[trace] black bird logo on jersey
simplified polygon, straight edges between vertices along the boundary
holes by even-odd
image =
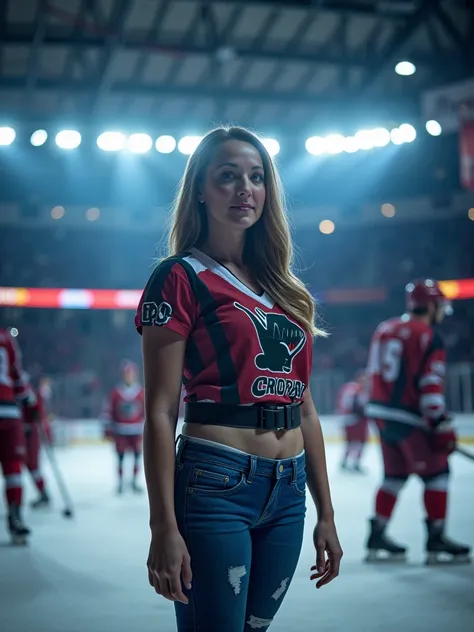
[[[271,312],[265,312],[257,306],[253,311],[234,301],[234,306],[245,313],[254,325],[262,352],[255,357],[255,364],[259,369],[266,370],[276,373],[291,373],[293,359],[302,349],[306,341],[306,335],[304,330],[285,315]]]

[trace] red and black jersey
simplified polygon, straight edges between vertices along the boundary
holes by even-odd
[[[22,412],[18,405],[18,400],[24,400],[28,399],[33,402],[34,398],[27,375],[23,371],[22,367],[20,350],[14,338],[6,330],[0,330],[0,419],[22,419]]]
[[[369,402],[366,408],[366,413],[369,417],[396,421],[425,427],[446,414],[444,391],[444,381],[446,366],[446,352],[440,336],[428,325],[420,321],[410,319],[408,315],[382,322],[373,335],[369,353],[369,371],[371,379]]]
[[[102,416],[108,424],[111,431],[116,434],[125,435],[132,435],[141,434],[143,430],[145,414],[144,407],[144,390],[140,383],[130,385],[120,384],[112,390],[105,404]]]
[[[343,425],[352,425],[357,423],[365,417],[364,409],[367,402],[367,393],[363,386],[358,382],[353,381],[345,384],[340,388],[337,399],[337,405],[336,412],[340,415]]]
[[[282,405],[302,401],[308,383],[312,361],[312,338],[301,325],[287,315],[266,293],[258,295],[239,280],[228,269],[197,249],[193,249],[187,254],[168,258],[160,263],[151,276],[142,295],[135,321],[139,334],[144,326],[167,327],[187,339],[183,381],[186,391],[185,402],[207,401],[226,404],[243,405],[264,402]]]

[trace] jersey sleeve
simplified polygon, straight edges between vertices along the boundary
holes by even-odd
[[[22,362],[21,351],[13,337],[9,341],[11,365],[11,375],[15,397],[23,403],[32,407],[36,405],[36,397],[31,387],[28,375],[23,369]]]
[[[135,318],[135,325],[138,333],[142,334],[143,326],[156,326],[168,328],[187,339],[197,318],[197,304],[187,272],[181,264],[175,260],[165,260],[158,265],[151,276],[142,295]]]
[[[446,351],[441,337],[435,333],[430,344],[426,351],[423,364],[421,368],[418,385],[420,393],[420,408],[423,415],[428,421],[433,422],[443,417],[446,413],[446,405],[445,401],[444,388],[446,368]]]

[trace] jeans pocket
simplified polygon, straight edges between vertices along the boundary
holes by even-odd
[[[302,468],[298,473],[295,481],[292,481],[292,486],[295,493],[299,496],[304,497],[306,494],[306,479],[307,481],[306,473],[306,469]]]
[[[197,463],[192,469],[187,491],[194,494],[215,495],[229,495],[239,490],[246,482],[245,473],[229,468],[224,465],[212,463]]]

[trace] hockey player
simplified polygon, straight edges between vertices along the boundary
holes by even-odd
[[[446,555],[450,561],[469,561],[470,548],[451,541],[445,535],[449,470],[448,456],[456,447],[456,434],[446,407],[444,393],[444,379],[446,367],[446,354],[441,338],[433,329],[448,312],[449,305],[437,282],[429,278],[408,284],[406,288],[406,314],[380,323],[373,336],[369,352],[370,392],[365,414],[375,420],[379,430],[384,467],[384,480],[376,495],[374,516],[371,520],[371,529],[367,544],[367,561],[377,560],[378,552],[384,551],[390,559],[403,559],[407,548],[394,543],[385,533],[399,493],[411,474],[418,474],[424,485],[424,503],[426,514],[426,541],[427,563],[434,563]]]
[[[36,406],[25,406],[23,415],[26,449],[26,465],[28,469],[39,494],[38,498],[30,504],[35,509],[49,506],[50,502],[50,498],[47,492],[44,478],[40,466],[40,459],[41,437],[40,426],[42,426],[43,434],[47,436],[49,432],[49,426],[45,411],[42,393],[41,382],[39,387],[35,393],[36,399]]]
[[[138,477],[140,470],[140,463],[142,451],[142,439],[144,420],[144,389],[138,381],[138,370],[135,363],[128,361],[124,361],[121,366],[122,382],[113,389],[109,397],[104,415],[106,422],[106,436],[114,438],[118,460],[118,494],[123,493],[123,468],[125,452],[133,452],[134,458],[132,490],[139,494],[142,490],[138,483]]]
[[[19,403],[28,406],[35,406],[35,399],[27,377],[22,369],[20,350],[14,339],[7,330],[0,330],[0,461],[5,482],[5,493],[8,510],[8,527],[13,544],[26,544],[30,531],[23,522],[21,514],[22,496],[22,468],[25,456],[25,445],[22,422],[22,413]]]
[[[367,440],[368,432],[368,421],[365,415],[365,407],[367,400],[367,380],[365,371],[361,371],[356,376],[354,380],[343,385],[338,393],[337,412],[341,417],[342,424],[344,428],[345,446],[345,450],[341,465],[342,470],[360,473],[365,473],[360,464],[363,450]]]

